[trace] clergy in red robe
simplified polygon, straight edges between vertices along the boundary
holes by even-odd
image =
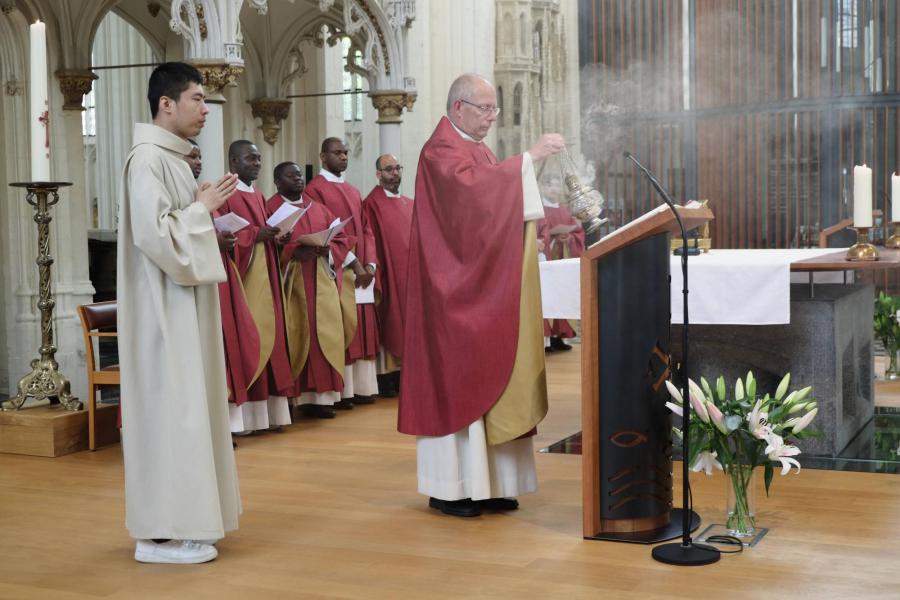
[[[410,245],[398,425],[399,431],[417,436],[418,492],[430,496],[429,505],[453,516],[478,516],[482,509],[512,510],[518,507],[517,496],[537,489],[531,433],[547,412],[536,223],[544,215],[532,163],[564,148],[562,136],[547,133],[527,152],[499,162],[483,141],[499,112],[494,86],[479,75],[467,74],[453,82],[448,95],[447,112],[420,153]]]
[[[248,140],[239,140],[232,143],[229,149],[230,168],[239,178],[237,189],[227,202],[224,209],[246,219],[250,224],[236,233],[234,259],[260,339],[259,360],[248,390],[248,402],[241,405],[229,405],[232,431],[245,433],[257,430],[276,429],[291,422],[287,397],[293,390],[293,386],[285,334],[281,281],[275,237],[279,230],[266,224],[268,215],[264,196],[251,185],[258,177],[261,166],[261,156],[256,146]]]
[[[364,200],[364,214],[373,231],[378,268],[375,277],[376,291],[378,295],[376,309],[381,347],[379,351],[378,366],[379,396],[396,396],[399,390],[399,377],[403,340],[403,326],[402,305],[405,300],[410,231],[412,220],[413,200],[400,194],[403,168],[395,156],[386,153],[376,160],[376,176],[379,182]]]
[[[289,237],[282,241],[281,262],[284,275],[285,319],[291,368],[296,387],[292,399],[304,416],[316,418],[335,418],[333,406],[342,399],[345,348],[340,299],[334,265],[342,265],[348,251],[346,235],[341,231],[325,247],[300,243],[300,236],[324,231],[334,224],[336,218],[324,205],[310,201],[303,197],[305,183],[299,166],[291,161],[278,164],[274,171],[274,181],[278,192],[268,200],[267,207],[271,215],[285,203],[306,211],[293,228]]]
[[[556,260],[581,257],[585,246],[585,236],[580,224],[571,214],[566,206],[560,205],[559,201],[562,193],[562,183],[558,175],[546,178],[542,187],[545,218],[540,221],[538,228],[540,237],[544,247],[543,252],[547,260]],[[572,350],[570,346],[564,342],[562,338],[574,338],[576,334],[573,322],[564,319],[544,320],[545,349],[551,352]]]
[[[326,138],[322,144],[320,158],[322,166],[320,173],[310,181],[305,191],[305,197],[320,203],[341,220],[351,219],[344,230],[350,242],[350,250],[342,265],[341,299],[347,348],[345,358],[344,387],[338,408],[352,408],[353,404],[370,404],[374,402],[377,391],[376,362],[378,350],[378,330],[373,300],[369,297],[363,302],[357,302],[357,296],[372,284],[377,268],[372,231],[363,214],[362,198],[357,188],[346,182],[342,176],[348,165],[348,152],[346,144],[338,138]]]
[[[259,336],[252,318],[241,281],[232,257],[236,239],[232,232],[217,230],[216,235],[218,246],[226,273],[226,280],[218,284],[225,358],[226,376],[229,402],[239,406],[248,400],[247,390],[256,370],[259,359]],[[192,139],[187,139],[193,146],[192,150],[185,158],[195,179],[198,179],[202,171],[202,152],[197,142]],[[221,208],[214,213],[214,217],[222,216],[224,212]]]

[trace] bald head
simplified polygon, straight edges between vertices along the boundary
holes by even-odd
[[[476,141],[481,141],[488,133],[498,114],[496,91],[491,83],[482,76],[472,73],[468,73],[458,77],[452,84],[448,93],[447,106],[447,116],[454,126]]]
[[[451,85],[448,93],[446,109],[448,115],[450,117],[454,103],[460,100],[468,100],[486,87],[493,90],[493,85],[486,78],[474,73],[468,73],[458,76]]]
[[[399,165],[397,158],[391,154],[385,154],[378,157],[376,161],[376,176],[380,185],[385,189],[395,194],[399,192],[400,185],[402,180],[402,171],[403,167]]]

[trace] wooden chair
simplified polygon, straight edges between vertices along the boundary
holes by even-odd
[[[120,385],[120,373],[118,364],[99,368],[99,341],[97,355],[94,350],[93,338],[117,337],[117,331],[99,331],[103,329],[116,328],[117,306],[116,301],[108,301],[78,306],[77,311],[82,324],[87,357],[88,383],[89,396],[88,403],[89,441],[89,449],[94,450],[96,446],[96,394],[102,388],[115,385]]]

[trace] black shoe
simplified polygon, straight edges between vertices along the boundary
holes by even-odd
[[[550,345],[551,351],[568,351],[572,350],[572,346],[571,346],[566,343],[559,337],[551,337]]]
[[[376,400],[375,396],[365,396],[355,395],[352,401],[353,405],[369,405],[374,404]]]
[[[398,386],[399,382],[399,378],[395,378],[394,375],[400,373],[389,373],[387,374],[377,375],[378,385],[378,395],[381,397],[394,397],[398,395],[399,391]]]
[[[353,410],[353,403],[352,399],[345,398],[340,401],[334,404],[332,408],[339,410]]]
[[[517,510],[519,506],[518,501],[514,498],[492,498],[478,501],[477,504],[483,509],[499,511],[508,511]]]
[[[429,507],[437,509],[443,513],[448,515],[462,517],[476,517],[481,515],[481,510],[478,504],[469,499],[465,499],[453,501],[440,500],[433,497],[429,499]]]
[[[332,419],[336,417],[335,410],[330,406],[310,404],[303,404],[305,405],[300,405],[298,409],[302,418],[307,418]]]
[[[552,353],[556,351],[552,346],[545,346],[544,350],[546,354],[547,353]]]

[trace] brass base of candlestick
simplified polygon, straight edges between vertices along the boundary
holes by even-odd
[[[58,191],[60,187],[71,186],[70,182],[25,182],[9,184],[14,187],[27,188],[26,201],[36,210],[33,219],[38,224],[38,255],[36,262],[39,268],[39,300],[37,305],[41,313],[42,344],[39,349],[40,357],[32,360],[30,364],[32,371],[18,382],[17,395],[0,405],[3,410],[21,409],[29,397],[38,401],[49,400],[58,400],[65,409],[75,411],[83,408],[82,403],[71,394],[70,383],[58,370],[58,364],[55,358],[56,348],[53,342],[53,329],[52,314],[55,303],[51,288],[50,267],[54,261],[49,252],[49,225],[51,221],[50,208],[59,201]]]
[[[892,225],[893,230],[893,234],[887,239],[885,243],[885,247],[889,249],[900,249],[900,222],[893,222]]]
[[[879,255],[877,249],[868,241],[868,227],[856,227],[857,237],[857,242],[848,251],[846,257],[847,261],[875,261],[879,259]]]

